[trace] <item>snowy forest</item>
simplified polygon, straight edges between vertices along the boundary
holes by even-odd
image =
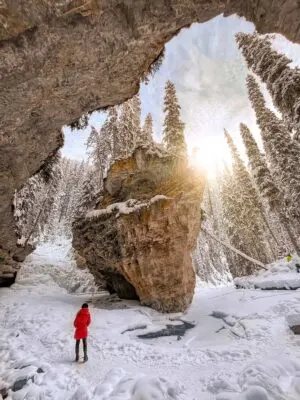
[[[224,162],[222,168],[218,168],[214,178],[208,179],[202,204],[202,228],[193,258],[197,272],[202,280],[213,283],[225,282],[234,277],[252,274],[258,266],[224,246],[222,242],[229,244],[250,257],[265,264],[269,263],[286,254],[299,251],[299,218],[300,174],[298,170],[300,151],[298,111],[299,99],[294,85],[299,77],[299,69],[289,67],[290,60],[272,48],[270,38],[256,34],[238,33],[235,39],[249,69],[247,80],[248,95],[255,113],[260,132],[263,149],[259,147],[249,128],[241,120],[240,133],[247,156],[247,162],[243,159],[229,132],[224,128],[224,134],[231,153],[232,163]],[[26,185],[15,195],[14,209],[20,245],[54,239],[57,234],[71,237],[73,221],[92,207],[99,196],[108,170],[115,160],[129,157],[137,147],[155,147],[181,158],[188,158],[186,142],[184,136],[184,125],[180,115],[180,105],[177,98],[175,86],[171,81],[167,81],[165,87],[163,140],[161,144],[154,142],[152,117],[149,113],[142,124],[141,119],[141,105],[139,94],[119,106],[112,107],[108,110],[106,119],[99,130],[92,126],[86,145],[88,160],[80,163],[57,155],[49,159],[41,171],[30,179]],[[264,82],[278,111],[276,114],[267,108],[259,83]],[[216,241],[214,235],[221,240]]]

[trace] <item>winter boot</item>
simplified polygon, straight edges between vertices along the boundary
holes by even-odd
[[[83,361],[86,362],[88,361],[87,350],[87,340],[85,339],[83,339],[83,345],[84,357]]]
[[[75,362],[78,362],[79,360],[79,347],[80,341],[78,340],[76,340],[75,353]]]

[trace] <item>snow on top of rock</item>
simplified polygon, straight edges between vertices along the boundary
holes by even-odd
[[[172,198],[170,197],[168,197],[164,195],[158,195],[154,196],[154,197],[150,199],[149,203],[152,204],[158,201],[163,200],[167,200]]]
[[[299,314],[295,314],[287,315],[286,318],[287,322],[289,326],[290,327],[298,325],[300,325],[300,312]]]
[[[117,218],[122,214],[130,214],[155,203],[162,200],[172,199],[171,198],[163,195],[157,195],[146,202],[141,202],[135,199],[130,199],[124,202],[113,203],[104,209],[89,211],[86,215],[86,219],[91,219],[96,218],[103,215],[111,214],[115,212]]]
[[[167,157],[165,156],[170,156],[170,155],[165,148],[164,148],[162,144],[154,142],[154,143],[149,146],[146,152],[146,154],[150,155],[154,155],[160,158]]]
[[[234,279],[235,285],[246,288],[250,288],[253,287],[263,289],[295,289],[300,288],[300,273],[297,273],[296,263],[300,264],[299,256],[295,255],[291,261],[287,263],[286,259],[281,259],[275,262],[268,265],[268,270],[262,270],[258,271],[255,275],[244,277]]]

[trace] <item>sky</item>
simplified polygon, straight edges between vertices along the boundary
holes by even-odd
[[[248,70],[234,40],[235,32],[254,32],[254,25],[236,16],[225,17],[219,16],[203,24],[196,23],[187,28],[181,30],[166,46],[165,56],[162,66],[150,81],[148,85],[142,84],[140,90],[140,94],[142,106],[142,122],[149,111],[152,115],[154,122],[154,136],[157,141],[162,140],[163,108],[164,87],[166,80],[171,79],[175,84],[181,109],[181,117],[185,125],[185,135],[190,153],[193,147],[200,147],[199,155],[206,164],[213,162],[215,158],[228,160],[229,153],[225,143],[223,131],[225,127],[232,136],[244,158],[245,152],[239,134],[239,122],[247,123],[260,144],[259,131],[255,121],[255,115],[248,99],[245,81]],[[85,144],[90,128],[81,131],[71,132],[69,128],[64,128],[65,138],[65,145],[62,151],[63,155],[79,160],[86,157]],[[286,54],[294,61],[293,65],[300,65],[300,46],[292,43],[280,35],[276,35],[273,45],[277,50]],[[105,114],[97,112],[91,116],[90,124],[100,128],[105,118]],[[270,97],[266,89],[262,86],[269,107],[274,110]]]

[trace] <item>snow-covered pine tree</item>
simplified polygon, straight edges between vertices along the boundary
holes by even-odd
[[[62,210],[61,210],[63,202],[65,200],[66,193],[68,193],[66,186],[66,176],[69,175],[65,172],[70,170],[71,164],[71,160],[67,158],[63,157],[60,159],[61,178],[58,185],[57,191],[52,207],[51,212],[44,231],[44,238],[47,240],[52,241],[57,235],[61,235],[65,231],[62,229],[60,229],[62,225],[59,218],[62,218]]]
[[[187,158],[187,149],[184,134],[184,124],[181,120],[180,115],[180,106],[177,98],[176,91],[174,83],[168,80],[165,85],[164,108],[165,117],[164,122],[163,138],[163,142],[167,150],[171,153],[181,158]]]
[[[25,246],[29,243],[35,243],[41,236],[44,231],[47,222],[49,218],[61,176],[61,172],[59,164],[60,155],[56,154],[48,159],[40,171],[28,180],[26,184],[15,194],[14,207],[14,213],[16,220],[17,233],[19,237],[18,241],[20,245]]]
[[[241,123],[240,126],[240,132],[245,146],[251,173],[261,196],[265,199],[269,207],[270,211],[275,213],[278,217],[290,240],[295,250],[299,251],[296,239],[293,233],[288,220],[285,214],[284,208],[285,208],[283,196],[282,194],[276,185],[266,162],[265,157],[261,152],[256,142],[249,129],[245,124]]]
[[[280,197],[281,197],[279,189],[276,186],[272,177],[269,169],[266,162],[265,157],[261,152],[256,142],[249,129],[246,124],[240,123],[240,133],[243,140],[244,145],[246,149],[246,153],[249,161],[250,170],[261,196],[266,199],[268,203],[271,210],[278,209],[278,207],[281,203]]]
[[[86,161],[80,162],[66,158],[62,158],[61,163],[62,178],[61,178],[53,206],[47,223],[44,237],[48,240],[54,239],[58,236],[64,236],[71,237],[72,233],[71,230],[72,224],[76,216],[78,206],[81,199],[84,185],[83,184],[87,177],[93,171]],[[96,185],[94,181],[92,185]]]
[[[44,184],[44,189],[45,197],[44,201],[41,205],[40,216],[38,220],[39,225],[40,233],[44,232],[46,225],[48,221],[51,216],[51,212],[56,195],[58,190],[59,184],[61,178],[61,174],[60,161],[61,157],[60,153],[58,153],[48,159],[43,167],[39,173]]]
[[[228,132],[224,130],[226,139],[230,149],[233,162],[233,173],[238,187],[239,199],[242,203],[241,212],[241,222],[247,229],[249,237],[252,237],[253,243],[253,247],[251,250],[251,255],[258,260],[263,262],[267,262],[271,260],[270,255],[266,250],[266,229],[271,230],[263,209],[257,192],[253,184],[250,176],[231,137]],[[275,240],[274,234],[271,232]]]
[[[107,118],[104,124],[105,126],[103,127],[104,133],[107,137],[108,142],[111,149],[111,153],[110,164],[116,159],[118,158],[122,151],[120,144],[120,137],[118,117],[118,110],[117,106],[114,106],[109,108],[107,114]]]
[[[243,204],[240,200],[239,193],[239,188],[234,176],[227,166],[225,167],[220,180],[220,191],[222,207],[222,224],[226,233],[229,242],[232,246],[248,255],[253,255],[253,250],[252,235],[248,235],[247,226],[245,222],[242,218],[243,214]],[[255,265],[235,253],[227,251],[226,256],[229,269],[233,278],[246,275],[251,275],[255,270]]]
[[[119,125],[119,158],[125,158],[130,156],[136,147],[137,139],[140,135],[141,129],[140,121],[141,109],[141,105],[140,101],[139,94],[138,94],[131,99],[123,103],[120,108]]]
[[[225,255],[226,249],[225,247],[221,246],[202,230],[198,236],[196,248],[193,254],[193,259],[196,271],[201,280],[214,284],[228,282],[230,279],[230,275]],[[206,230],[219,236],[220,236],[219,228],[220,220],[220,198],[217,185],[215,181],[209,180],[206,185],[201,206],[203,216],[202,225]]]
[[[112,141],[110,135],[109,128],[109,121],[105,121],[100,130],[98,132],[93,126],[87,141],[86,146],[90,161],[91,161],[94,168],[97,179],[97,187],[99,191],[102,188],[103,180],[109,165],[109,161],[111,157],[112,149]]]
[[[76,223],[76,220],[84,215],[89,209],[93,207],[100,196],[100,194],[99,189],[98,191],[94,182],[94,176],[93,171],[89,170],[87,170],[84,181],[83,181],[82,185],[82,189],[79,197],[78,198],[75,216],[74,220]]]
[[[152,144],[153,144],[153,122],[152,117],[150,113],[148,113],[145,119],[144,124],[140,132],[140,134],[137,138],[136,145],[136,147],[141,146],[148,146]]]
[[[248,75],[247,79],[247,83],[249,98],[256,114],[257,123],[260,128],[262,140],[266,156],[268,161],[272,175],[283,193],[287,209],[291,217],[297,219],[297,226],[299,226],[300,216],[300,210],[299,206],[300,198],[300,165],[299,161],[300,155],[300,146],[294,141],[293,141],[284,122],[277,117],[273,112],[266,107],[264,98],[261,92],[258,84],[253,76]]]
[[[72,183],[71,194],[66,214],[64,220],[65,235],[71,236],[71,232],[72,224],[76,216],[77,208],[83,192],[84,182],[88,173],[91,168],[87,162],[83,161],[79,162],[73,161],[74,168],[72,169],[73,175],[72,172],[68,178]]]
[[[236,36],[236,40],[249,68],[261,78],[264,83],[266,83],[267,88],[271,95],[275,105],[281,113],[285,122],[288,127],[293,127],[299,134],[300,124],[300,68],[291,68],[289,65],[292,60],[272,48],[272,44],[269,36],[261,36],[256,33],[251,34],[239,33]]]

